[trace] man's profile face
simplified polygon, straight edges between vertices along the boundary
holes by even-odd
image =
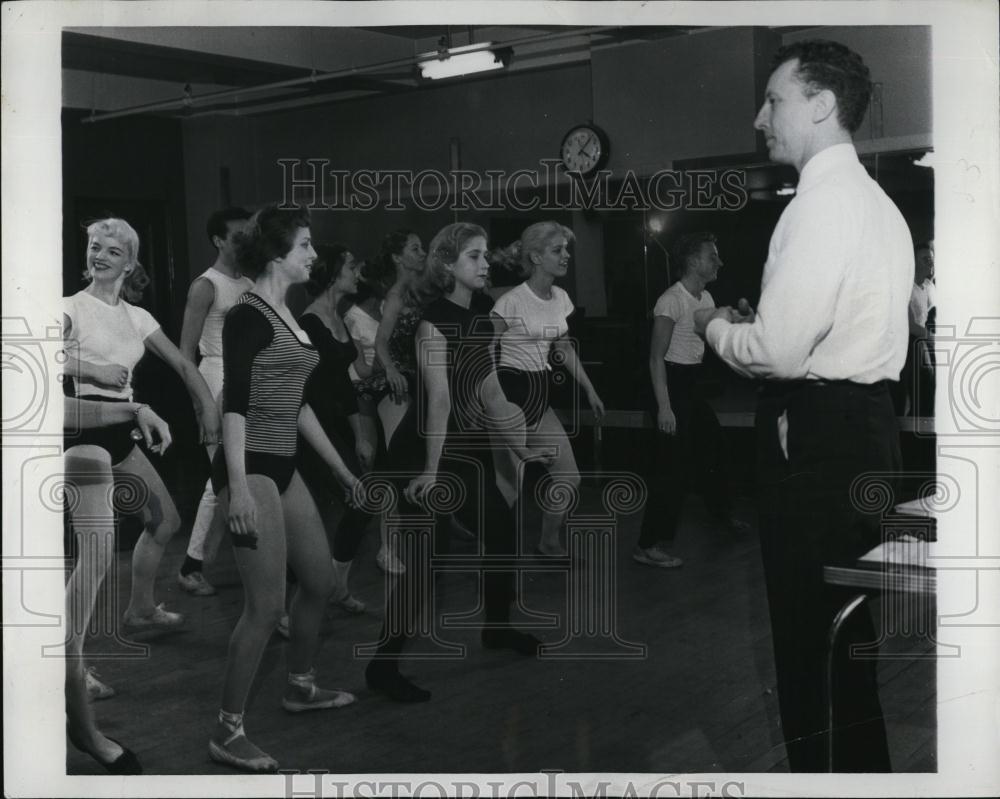
[[[236,234],[242,232],[247,224],[246,220],[230,220],[226,222],[226,237],[220,241],[220,254],[230,258],[234,257],[235,253],[234,246],[234,239]]]
[[[754,121],[754,127],[763,132],[771,160],[777,163],[791,164],[800,169],[803,164],[803,156],[813,131],[812,112],[812,101],[804,92],[805,86],[795,75],[799,62],[797,58],[782,64],[771,74],[766,88],[764,102]]]
[[[718,252],[717,245],[711,242],[703,242],[694,267],[694,269],[699,276],[706,284],[713,281],[717,278],[719,270],[723,264],[723,262]]]
[[[925,247],[918,250],[915,255],[915,283],[920,284],[934,276],[934,253],[931,248]]]

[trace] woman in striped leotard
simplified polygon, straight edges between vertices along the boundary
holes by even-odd
[[[265,646],[284,611],[286,563],[297,575],[298,589],[290,607],[290,641],[287,652],[288,681],[281,705],[290,712],[340,707],[354,701],[353,694],[318,688],[313,666],[326,601],[334,585],[331,557],[318,510],[296,468],[297,437],[300,432],[339,480],[351,505],[364,501],[360,484],[328,440],[309,405],[303,403],[305,385],[320,359],[307,334],[298,327],[284,300],[289,285],[307,280],[316,255],[312,247],[307,213],[267,207],[256,214],[238,244],[241,271],[256,281],[253,291],[245,293],[227,315],[223,331],[224,391],[223,449],[216,454],[213,466],[213,483],[234,544],[234,553],[246,593],[244,610],[231,637],[220,714],[208,749],[213,760],[250,771],[276,771],[279,764],[247,739],[243,727],[243,710]]]

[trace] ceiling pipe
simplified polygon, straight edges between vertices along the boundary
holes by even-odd
[[[236,97],[352,76],[362,76],[403,67],[410,68],[425,60],[427,56],[412,56],[402,59],[398,59],[361,67],[353,67],[297,78],[249,87],[189,96],[173,100],[143,104],[105,113],[91,115],[82,119],[82,123],[92,123],[152,112],[193,108],[200,103],[215,102],[231,97]],[[622,29],[622,26],[606,26],[579,29],[555,34],[543,34],[500,42],[481,44],[482,48],[491,49],[549,42],[569,38],[605,34]],[[274,98],[278,103],[281,98]]]

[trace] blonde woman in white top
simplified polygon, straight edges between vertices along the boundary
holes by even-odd
[[[64,337],[68,343],[66,372],[74,378],[76,396],[102,402],[128,402],[132,400],[132,371],[147,350],[164,360],[183,380],[193,400],[203,443],[219,442],[221,428],[219,414],[207,384],[194,365],[184,358],[149,313],[125,300],[137,301],[148,280],[138,258],[139,240],[136,231],[123,219],[107,218],[88,225],[87,288],[64,300]],[[153,592],[156,573],[166,545],[179,526],[180,519],[170,493],[147,457],[130,437],[132,426],[126,423],[67,437],[66,446],[96,444],[109,452],[115,476],[143,485],[147,495],[138,497],[144,529],[133,551],[131,596],[124,614],[125,626],[135,629],[174,628],[184,623],[182,614],[168,612],[154,602]]]
[[[555,457],[547,469],[556,482],[578,490],[580,477],[571,446],[564,429],[548,402],[552,371],[550,361],[563,366],[584,392],[597,420],[604,416],[604,407],[569,339],[567,319],[575,307],[566,292],[554,283],[567,274],[570,260],[569,245],[575,240],[572,231],[556,222],[540,222],[526,228],[520,239],[520,261],[527,280],[497,299],[492,313],[495,333],[499,340],[498,377],[508,400],[522,408],[527,426],[528,443],[531,447],[555,452]],[[565,517],[565,511],[543,508],[541,533],[537,551],[541,555],[564,556],[567,552],[560,540],[560,530]],[[498,484],[509,504],[513,504],[519,491],[518,459],[509,451],[497,454]]]

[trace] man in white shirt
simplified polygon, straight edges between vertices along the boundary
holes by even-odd
[[[880,541],[880,519],[852,501],[852,484],[867,472],[891,473],[900,469],[898,430],[888,383],[898,379],[907,352],[907,310],[914,267],[910,233],[899,211],[859,162],[851,140],[867,109],[871,87],[868,69],[858,55],[834,41],[796,42],[779,50],[755,127],[763,132],[772,161],[794,165],[800,175],[796,195],[782,214],[770,241],[757,316],[739,320],[731,309],[696,311],[696,326],[719,356],[741,375],[766,379],[756,416],[762,557],[767,585],[783,731],[791,771],[826,771],[830,731],[824,694],[824,667],[828,629],[844,598],[823,581],[823,565],[851,563]],[[877,693],[874,660],[849,657],[849,646],[876,642],[869,614],[863,611],[844,628],[836,656],[837,685],[833,729],[833,769],[837,771],[885,771],[890,769],[884,724]]]
[[[183,356],[195,364],[197,354],[201,355],[199,370],[220,406],[223,380],[222,357],[222,329],[225,315],[243,293],[253,287],[253,281],[239,273],[236,257],[235,236],[243,230],[251,214],[239,206],[214,211],[206,223],[206,234],[218,253],[215,263],[193,281],[189,290],[182,328],[180,349]],[[186,556],[177,576],[179,587],[196,596],[209,596],[216,594],[216,588],[203,576],[204,561],[212,559],[224,529],[223,519],[215,520],[216,498],[209,479],[206,484],[193,525]],[[209,443],[207,448],[210,461],[214,456],[218,445]]]
[[[670,553],[686,495],[691,484],[698,486],[706,505],[719,524],[735,532],[746,532],[749,526],[732,516],[726,449],[721,427],[704,394],[704,342],[694,330],[694,312],[700,309],[715,310],[715,301],[706,286],[716,280],[722,264],[715,235],[709,232],[681,234],[672,245],[671,262],[680,272],[679,279],[660,296],[654,307],[649,362],[657,434],[653,461],[647,474],[648,496],[640,533],[631,557],[639,563],[666,569],[683,565],[680,558]]]

